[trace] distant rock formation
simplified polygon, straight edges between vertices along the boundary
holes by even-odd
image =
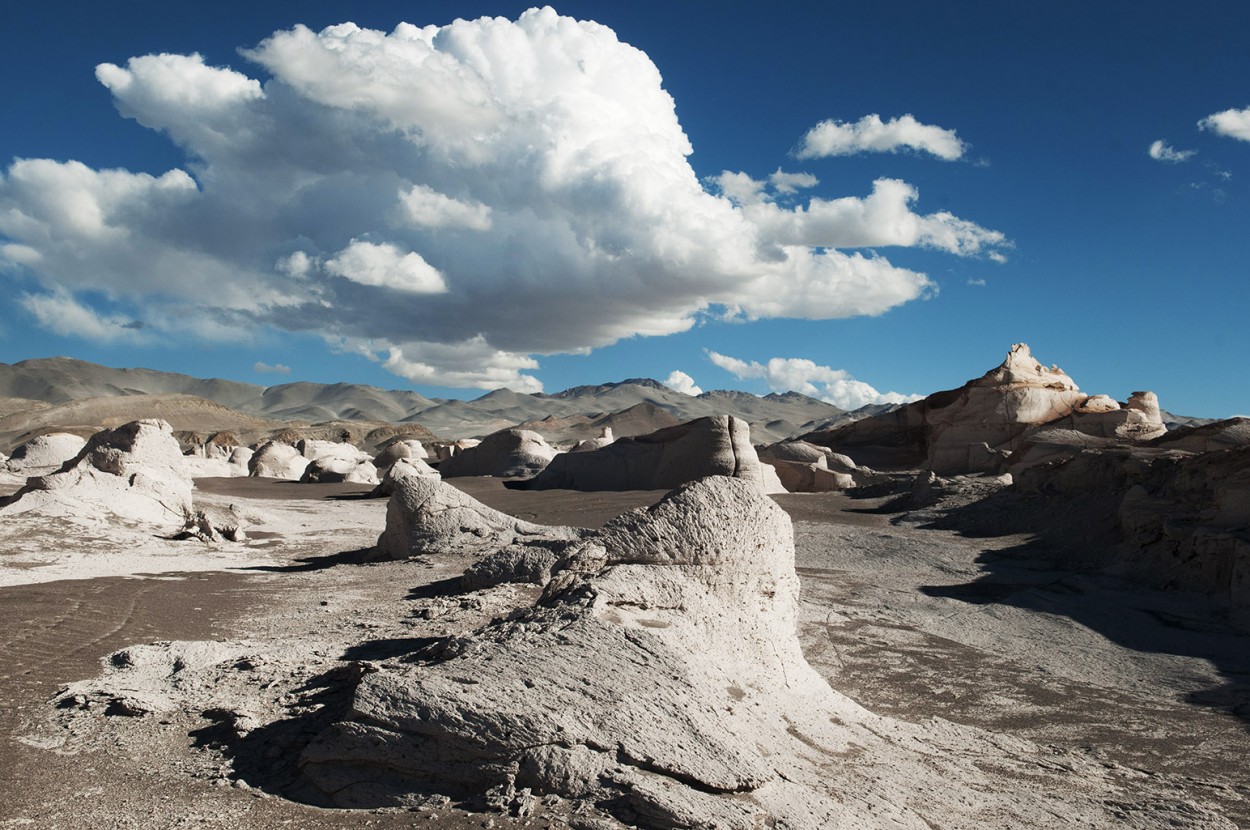
[[[839,491],[880,482],[884,477],[869,468],[857,466],[849,457],[801,440],[791,440],[777,443],[758,450],[759,459],[765,466],[773,469],[786,491],[795,493]]]
[[[396,461],[385,469],[379,477],[380,481],[370,494],[372,498],[388,497],[392,495],[399,480],[409,476],[415,476],[440,480],[441,476],[438,471],[428,465],[424,460],[417,458],[404,458]]]
[[[12,514],[34,511],[61,516],[112,515],[123,519],[159,525],[183,525],[192,514],[192,480],[184,470],[179,445],[168,422],[148,419],[133,422],[95,434],[75,457],[65,462],[57,472],[29,478],[26,485],[9,499],[0,512]]]
[[[762,488],[764,481],[759,459],[751,443],[749,425],[734,416],[713,416],[662,429],[647,435],[623,438],[595,451],[560,454],[536,477],[526,482],[509,483],[519,489],[626,490],[668,490],[707,476],[726,476],[744,479]]]
[[[645,827],[817,827],[837,825],[840,806],[804,766],[814,738],[857,707],[834,693],[805,661],[795,632],[798,592],[790,519],[750,481],[714,477],[681,487],[650,508],[628,512],[572,547],[535,607],[446,642],[425,665],[392,663],[362,678],[347,716],[310,742],[301,760],[304,777],[340,807],[401,806],[412,792],[440,792],[456,798],[534,792],[595,801]],[[518,526],[463,497],[455,509],[485,529],[496,544],[509,544]],[[428,515],[454,525],[442,508]]]
[[[273,478],[289,480],[299,480],[309,464],[309,459],[302,455],[296,447],[282,441],[268,441],[258,448],[248,461],[249,475],[256,477]]]
[[[941,475],[1004,472],[1011,456],[1038,428],[1062,427],[1093,436],[1143,442],[1166,432],[1154,393],[1137,392],[1123,408],[1105,395],[1085,396],[1069,376],[1057,367],[1046,367],[1036,360],[1026,344],[1015,344],[1001,365],[955,390],[939,392],[894,411],[861,420],[827,431],[810,433],[801,437],[806,441],[842,452],[863,464],[888,469],[925,467]]]
[[[443,478],[470,476],[519,477],[533,476],[545,468],[556,455],[556,451],[538,434],[529,430],[505,429],[488,436],[479,445],[466,448],[441,462],[439,471]]]
[[[370,455],[351,444],[335,442],[313,441],[301,441],[297,447],[306,458],[310,459],[299,479],[302,483],[335,483],[350,482],[376,485],[379,481],[376,468]]]

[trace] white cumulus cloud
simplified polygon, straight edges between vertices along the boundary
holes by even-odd
[[[253,365],[253,370],[258,373],[272,373],[286,375],[291,374],[291,368],[284,364],[279,363],[273,364],[269,364],[262,361],[258,361]]]
[[[849,411],[871,404],[900,404],[922,399],[920,395],[904,395],[893,392],[881,393],[869,384],[855,379],[847,371],[817,364],[811,360],[800,358],[772,358],[765,364],[754,361],[747,361],[711,351],[707,355],[713,363],[740,379],[763,379],[773,392],[796,391]]]
[[[1196,155],[1197,151],[1193,150],[1179,150],[1167,144],[1164,140],[1160,139],[1151,143],[1148,149],[1148,155],[1153,159],[1173,163],[1183,162]]]
[[[1210,130],[1220,135],[1250,142],[1250,107],[1242,109],[1228,109],[1208,116],[1199,121],[1198,125],[1200,129]]]
[[[918,246],[997,259],[1008,244],[1001,234],[948,213],[919,214],[914,187],[883,178],[868,197],[812,198],[791,208],[776,204],[820,184],[808,173],[777,170],[758,182],[748,174],[728,174],[706,189],[688,161],[692,148],[654,63],[604,25],[560,16],[546,7],[508,19],[458,20],[446,26],[397,25],[389,34],[346,23],[315,32],[302,26],[278,32],[243,53],[267,79],[262,83],[239,68],[208,66],[199,55],[150,55],[96,68],[121,115],[167,135],[186,154],[186,167],[156,175],[47,159],[19,159],[0,175],[0,279],[15,272],[38,285],[23,306],[47,327],[59,325],[48,310],[71,302],[88,311],[104,296],[116,307],[135,308],[155,333],[234,341],[265,329],[312,333],[371,358],[397,374],[422,383],[536,390],[537,355],[585,352],[631,336],[658,336],[688,330],[701,315],[824,319],[882,312],[936,291],[929,277],[859,247]]]
[[[102,314],[65,294],[56,293],[48,295],[23,294],[17,298],[19,303],[46,329],[60,335],[76,337],[99,343],[125,343],[140,344],[151,342],[143,323],[129,318],[111,314]]]
[[[956,136],[956,131],[922,123],[909,114],[883,121],[879,114],[870,114],[853,123],[833,120],[823,120],[805,134],[796,154],[800,159],[850,155],[866,152],[897,152],[901,149],[926,152],[948,161],[960,159],[966,150],[966,144]]]
[[[680,393],[691,396],[696,396],[702,394],[703,390],[696,384],[691,376],[678,370],[674,370],[663,383],[669,388]]]

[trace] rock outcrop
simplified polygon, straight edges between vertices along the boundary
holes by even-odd
[[[1154,393],[1136,391],[1124,407],[1104,395],[1084,395],[1072,379],[1056,366],[1045,367],[1032,356],[1027,344],[1015,344],[1001,365],[959,388],[938,393],[894,411],[821,432],[806,434],[804,440],[848,454],[860,463],[882,468],[927,468],[941,475],[1003,472],[1017,449],[1038,429],[1061,427],[1093,436],[1143,442],[1166,432]]]
[[[725,476],[744,479],[762,488],[764,480],[759,459],[751,443],[748,423],[731,416],[713,416],[699,419],[644,435],[619,439],[601,449],[585,452],[559,454],[535,479],[515,485],[523,489],[620,490],[668,490],[707,476]]]
[[[64,462],[75,457],[83,448],[87,442],[82,437],[69,433],[54,432],[35,437],[17,447],[5,463],[10,472],[21,473],[25,472],[34,473],[38,471],[59,468]]]
[[[412,475],[399,478],[393,482],[393,492],[387,507],[386,526],[377,543],[376,558],[396,560],[428,555],[449,554],[481,554],[519,543],[580,539],[584,532],[573,528],[554,528],[523,521],[488,507],[438,478]]]
[[[410,476],[415,476],[436,479],[441,479],[439,472],[418,458],[398,460],[386,468],[381,475],[377,487],[370,493],[370,497],[388,497],[393,494],[396,484],[400,479]]]
[[[395,463],[402,460],[419,460],[423,461],[430,456],[420,441],[413,439],[399,439],[390,443],[373,458],[373,464],[381,477]]]
[[[518,477],[532,476],[543,470],[556,455],[556,451],[538,433],[520,429],[505,429],[488,436],[478,445],[465,448],[440,463],[439,472],[445,478],[468,476]]]
[[[309,463],[309,459],[304,456],[291,444],[278,441],[269,441],[259,446],[247,462],[249,474],[254,477],[274,478],[289,480],[300,480]]]
[[[764,447],[758,451],[759,459],[765,466],[773,469],[787,492],[824,492],[837,491],[878,483],[885,477],[868,468],[859,466],[847,456],[802,440],[790,440]]]
[[[798,593],[790,519],[751,482],[716,476],[682,487],[651,507],[626,513],[572,547],[535,607],[444,643],[421,665],[392,664],[362,678],[348,716],[310,743],[301,760],[304,776],[340,806],[405,805],[414,793],[434,792],[467,799],[489,793],[544,793],[611,804],[619,817],[645,827],[816,827],[836,825],[839,807],[798,759],[811,754],[812,735],[828,733],[830,719],[859,708],[834,693],[804,660],[795,631]],[[495,545],[511,544],[522,524],[451,496],[452,490],[407,478],[399,486],[419,483],[409,494],[455,502],[427,514],[459,539],[464,515]]]
[[[34,511],[60,516],[77,516],[109,514],[123,519],[160,525],[182,525],[191,514],[192,480],[184,470],[180,447],[169,424],[159,420],[140,420],[94,435],[75,457],[65,462],[57,472],[29,478],[26,485],[9,499],[0,512],[12,514]]]

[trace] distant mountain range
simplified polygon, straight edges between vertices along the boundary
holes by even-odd
[[[29,408],[44,410],[90,399],[111,399],[126,396],[192,396],[250,417],[272,421],[417,423],[444,438],[476,437],[521,424],[561,443],[597,436],[607,426],[619,437],[643,434],[668,425],[708,415],[730,414],[750,422],[754,443],[769,443],[878,412],[884,407],[867,407],[850,413],[829,404],[795,392],[758,396],[741,391],[716,390],[689,397],[651,379],[637,378],[594,386],[580,386],[551,394],[523,394],[506,389],[494,390],[472,401],[429,399],[414,392],[347,383],[321,384],[298,382],[267,387],[219,379],[206,379],[145,369],[118,369],[61,357],[0,364],[0,398],[8,398],[2,408],[5,413],[23,410],[22,399],[33,402]],[[110,411],[125,403],[114,400],[106,406]]]

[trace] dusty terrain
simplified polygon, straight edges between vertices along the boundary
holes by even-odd
[[[1,553],[0,633],[0,827],[379,827],[600,826],[567,803],[546,803],[519,817],[435,802],[410,811],[342,811],[304,805],[291,760],[310,734],[346,703],[344,691],[354,672],[406,655],[436,637],[479,624],[534,595],[533,586],[505,586],[462,596],[454,582],[468,562],[455,558],[352,565],[352,552],[371,545],[384,524],[385,501],[356,498],[365,487],[201,479],[196,497],[241,505],[253,520],[252,541],[239,547],[148,539],[105,569],[91,564],[83,536],[58,541],[77,568]],[[1227,628],[1209,605],[1191,595],[1145,591],[1108,578],[1052,568],[1029,536],[967,538],[880,511],[882,500],[854,500],[838,493],[777,496],[794,520],[802,598],[800,634],[807,659],[838,689],[872,711],[922,725],[949,721],[1040,745],[1049,759],[1032,774],[1017,769],[984,771],[1026,787],[1049,787],[1092,766],[1104,771],[1119,789],[1094,815],[1056,815],[1051,826],[1121,826],[1250,827],[1250,776],[1244,764],[1250,745],[1250,639]],[[181,711],[148,700],[151,713],[107,716],[49,702],[63,685],[100,674],[106,656],[131,644],[201,639],[236,661],[231,682],[248,691],[253,711]],[[539,523],[597,526],[624,509],[654,502],[660,492],[592,493],[511,491],[495,479],[456,479],[454,484],[494,507]],[[933,815],[930,826],[959,827],[949,816]],[[162,654],[160,647],[118,659],[141,660]],[[900,792],[900,800],[923,803],[924,793]]]

